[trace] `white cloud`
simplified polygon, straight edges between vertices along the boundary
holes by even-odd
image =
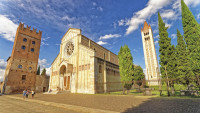
[[[172,24],[166,23],[165,22],[165,26],[169,28],[173,27],[172,26]]]
[[[0,69],[0,81],[3,81],[4,77],[5,69]]]
[[[195,7],[200,4],[200,0],[184,0],[184,1],[188,7],[189,6]],[[173,2],[173,7],[171,8],[175,9],[179,9],[179,12],[181,12],[181,0],[175,0],[174,4]]]
[[[156,39],[160,38],[159,37],[159,35],[157,35],[153,38]]]
[[[126,29],[126,33],[127,35],[134,31],[134,30],[138,29],[140,24],[144,23],[144,21],[148,18],[149,18],[158,11],[158,10],[163,8],[163,7],[168,5],[172,0],[149,0],[149,1],[146,7],[143,9],[135,13],[134,14],[133,16],[128,22],[129,27]]]
[[[70,22],[72,22],[77,18],[73,17],[69,17],[67,14],[66,16],[62,17],[62,20],[66,20]]]
[[[5,69],[7,65],[7,63],[8,62],[4,61],[4,59],[0,59],[0,69]]]
[[[93,2],[92,5],[95,6],[98,4],[95,2]]]
[[[14,42],[14,37],[15,39],[16,32],[18,25],[14,23],[13,22],[13,21],[9,19],[6,15],[0,15],[0,35],[4,38],[10,41]]]
[[[165,10],[162,12],[161,13],[161,17],[165,19],[176,20],[177,18],[177,14],[175,13],[176,12],[170,9],[169,10]]]
[[[134,49],[133,48],[133,52],[138,52],[138,50]]]
[[[3,81],[4,76],[6,67],[7,66],[7,62],[5,61],[3,60],[5,59],[0,59],[0,81]]]
[[[49,45],[49,44],[43,41],[41,42],[41,46],[46,45],[46,46]]]
[[[45,68],[47,64],[47,60],[45,59],[39,59],[38,62],[38,66],[40,66],[40,68]]]
[[[39,59],[38,62],[38,66],[40,66],[40,71],[41,73],[44,68],[46,69],[46,74],[49,75],[50,75],[50,70],[51,66],[50,68],[49,65],[46,59]]]
[[[196,7],[199,3],[200,5],[200,0],[184,0],[186,4],[190,6],[190,5],[194,7]]]
[[[46,41],[52,37],[45,37],[47,38],[42,38],[42,40]]]
[[[49,77],[50,75],[51,67],[47,68],[46,69],[46,73]]]
[[[103,10],[103,8],[101,7],[99,7],[96,9],[102,12]]]
[[[45,37],[47,38],[42,38],[41,45],[41,46],[46,45],[46,46],[50,44],[46,43],[48,42],[46,41],[52,37]]]
[[[200,19],[200,12],[197,16],[197,19]]]
[[[109,44],[107,42],[99,41],[96,43],[100,45],[104,45]]]
[[[158,45],[158,40],[157,40],[153,43],[156,45]]]
[[[128,21],[130,20],[126,19],[122,20],[124,19],[122,19],[118,21],[118,25],[121,26],[127,26],[128,25]]]
[[[100,40],[105,39],[117,38],[122,36],[118,34],[109,34],[107,35],[102,36],[98,39]]]
[[[177,35],[178,34],[173,34],[171,35],[172,39],[176,39]]]

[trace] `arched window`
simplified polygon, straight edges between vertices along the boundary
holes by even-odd
[[[18,65],[18,68],[22,69],[22,65]]]
[[[34,52],[34,48],[31,48],[31,52]]]
[[[27,39],[25,38],[22,40],[25,42],[27,42]]]
[[[24,50],[27,48],[23,45],[21,48]]]
[[[35,45],[35,41],[32,41],[32,44]]]

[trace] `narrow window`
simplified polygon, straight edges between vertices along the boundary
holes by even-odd
[[[21,48],[24,50],[27,48],[23,45]]]
[[[31,48],[31,52],[34,52],[34,48]]]
[[[102,68],[100,64],[99,67],[99,73],[102,73]]]
[[[35,41],[32,41],[32,44],[35,45]]]
[[[26,80],[26,75],[22,75],[22,80]]]
[[[22,69],[22,65],[18,65],[18,68]]]
[[[27,42],[27,39],[25,38],[22,40],[25,42]]]
[[[105,52],[104,54],[104,60],[105,58]]]

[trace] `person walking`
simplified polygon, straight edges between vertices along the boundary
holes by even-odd
[[[35,93],[32,89],[32,98],[34,98]]]
[[[28,98],[29,92],[29,90],[27,90],[26,94],[26,98]]]
[[[25,89],[23,92],[23,98],[25,99],[27,91]]]

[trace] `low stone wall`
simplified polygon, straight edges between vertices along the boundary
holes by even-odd
[[[36,84],[35,89],[36,87],[35,92],[47,92],[48,91],[49,83],[49,78],[51,77],[42,75],[37,75],[36,78]]]

